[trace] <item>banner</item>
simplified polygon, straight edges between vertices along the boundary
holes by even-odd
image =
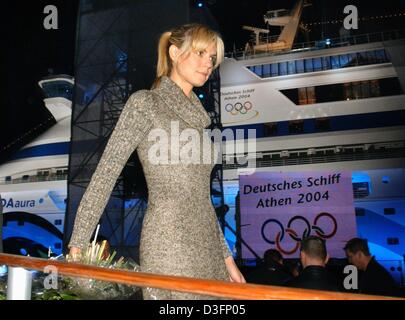
[[[325,172],[288,172],[284,173],[262,172],[239,176],[241,223],[241,237],[261,258],[267,249],[275,248],[286,258],[298,258],[301,238],[311,235],[316,235],[326,240],[327,249],[331,258],[340,258],[345,257],[344,246],[347,241],[356,236],[356,225],[351,174],[347,171],[329,171]],[[242,244],[242,259],[256,258],[249,249]]]

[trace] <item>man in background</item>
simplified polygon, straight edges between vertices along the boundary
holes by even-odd
[[[347,242],[344,248],[349,264],[354,265],[357,269],[361,271],[359,285],[359,292],[365,294],[395,296],[399,294],[399,289],[388,271],[377,262],[373,256],[371,256],[368,245],[367,240],[359,238],[353,238]]]
[[[291,275],[288,273],[286,268],[284,267],[283,258],[279,251],[272,249],[268,249],[264,254],[264,262],[262,266],[255,270],[251,272],[247,275],[247,282],[258,284],[269,285],[281,286],[291,279]]]
[[[335,291],[339,291],[339,287],[336,279],[334,278],[327,272],[326,265],[329,259],[329,256],[327,252],[325,241],[317,236],[311,236],[304,238],[301,242],[300,255],[300,259],[303,269],[300,275],[288,282],[288,286],[293,287],[309,289]]]

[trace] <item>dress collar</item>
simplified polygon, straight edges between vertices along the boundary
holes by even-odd
[[[164,101],[166,105],[193,128],[201,129],[207,127],[211,124],[211,120],[204,108],[199,99],[193,91],[191,91],[190,98],[187,97],[179,86],[167,76],[163,76],[158,87],[152,90]]]

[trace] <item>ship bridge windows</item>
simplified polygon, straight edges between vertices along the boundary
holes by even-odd
[[[339,101],[361,99],[404,94],[397,77],[377,79],[344,83],[326,85],[305,87],[282,90],[279,91],[297,105],[304,105],[318,103]]]
[[[303,59],[280,62],[251,66],[246,66],[250,71],[262,78],[265,78],[304,73],[343,68],[366,65],[375,64],[386,63],[390,62],[390,58],[384,49],[377,49],[379,50],[374,50],[359,52],[336,55]]]
[[[71,101],[72,101],[73,89],[73,84],[67,81],[59,80],[61,81],[53,81],[45,82],[42,84],[42,88],[46,98],[61,97],[63,97]]]

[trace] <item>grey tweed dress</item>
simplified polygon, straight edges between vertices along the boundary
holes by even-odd
[[[151,90],[142,90],[132,94],[124,108],[88,187],[79,206],[69,247],[83,247],[88,243],[104,209],[117,179],[132,152],[136,149],[143,168],[149,192],[149,201],[142,228],[140,248],[140,265],[143,272],[190,277],[204,279],[229,280],[224,260],[231,255],[217,220],[210,196],[210,175],[214,165],[215,146],[208,138],[209,144],[203,142],[203,131],[210,123],[210,118],[193,91],[189,100],[182,91],[169,77],[163,77],[158,88]],[[205,296],[151,288],[144,288],[143,293],[144,299],[209,299]],[[168,162],[149,157],[156,148],[157,142],[168,147],[167,156]],[[191,140],[195,150],[200,149],[197,155],[199,162],[186,163],[180,152],[187,152]],[[185,141],[181,134],[188,130],[199,134],[199,138]],[[161,131],[165,131],[169,139],[155,138]],[[212,155],[207,162],[209,151]]]

